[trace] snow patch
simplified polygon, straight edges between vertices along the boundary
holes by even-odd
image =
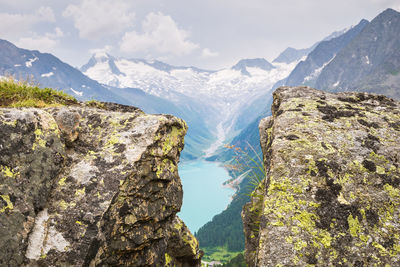
[[[74,90],[73,88],[70,88],[73,93],[79,96],[83,96],[83,92]]]
[[[52,72],[47,73],[41,74],[41,77],[49,77],[54,75],[54,73]]]
[[[33,63],[38,60],[40,59],[36,57],[35,57],[31,59],[29,59],[29,60],[25,62],[26,67],[30,68],[31,66],[32,68],[32,63]]]
[[[331,86],[336,87],[339,85],[340,81],[338,81]]]
[[[370,61],[368,55],[366,56],[365,57],[366,61],[364,62],[369,65],[370,63]]]
[[[20,64],[15,64],[14,67],[20,67],[22,65]]]
[[[210,145],[210,147],[205,150],[204,150],[206,158],[212,156],[217,149],[224,144],[225,138],[226,140],[225,131],[223,128],[222,122],[217,125],[217,139],[214,143]]]
[[[314,79],[317,78],[324,68],[335,58],[336,54],[334,54],[332,58],[327,62],[324,63],[321,67],[316,69],[309,75],[304,78],[303,82],[306,82]]]

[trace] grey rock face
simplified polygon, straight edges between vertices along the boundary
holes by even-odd
[[[272,116],[261,121],[260,126],[261,143],[267,175],[252,194],[252,201],[245,206],[242,213],[246,237],[246,258],[249,266],[305,266],[309,265],[322,266],[385,266],[385,264],[396,266],[400,264],[400,226],[398,222],[400,214],[400,103],[384,96],[364,93],[327,93],[307,87],[280,87],[274,94]]]
[[[318,88],[332,92],[347,91],[358,91],[378,93],[400,99],[400,13],[392,9],[387,9],[375,18],[343,49],[338,53],[333,61],[323,69],[314,86]]]
[[[286,80],[285,85],[292,86],[303,85],[307,85],[314,86],[315,83],[322,70],[329,64],[329,62],[335,58],[336,54],[349,44],[364,28],[369,22],[363,19],[360,23],[343,34],[335,38],[328,40],[320,42],[308,55],[305,61],[301,61],[291,73]]]
[[[237,64],[232,67],[232,69],[236,70],[240,70],[242,74],[246,75],[250,75],[246,68],[249,67],[254,67],[262,69],[268,71],[275,68],[273,65],[263,58],[255,58],[253,59],[246,59],[240,60]]]
[[[201,257],[197,241],[180,220],[180,228],[173,231],[178,219],[176,215],[182,205],[182,189],[177,170],[177,165],[187,127],[183,121],[172,116],[148,115],[135,108],[114,104],[100,103],[95,107],[82,105],[65,108],[30,109],[0,109],[0,265],[17,266],[163,266],[167,261],[200,262]],[[175,251],[176,246],[180,248],[182,255]]]
[[[278,63],[286,63],[288,64],[299,60],[303,57],[308,55],[315,47],[313,45],[312,47],[303,49],[297,49],[290,47],[286,48],[277,58],[273,60],[273,63],[277,62]]]

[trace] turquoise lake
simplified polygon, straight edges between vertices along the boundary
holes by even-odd
[[[224,210],[231,201],[231,197],[234,193],[234,190],[223,186],[222,183],[230,178],[227,171],[217,163],[200,160],[185,162],[179,165],[179,172],[182,182],[184,195],[183,196],[183,204],[179,216],[185,223],[188,226],[192,233],[197,232],[198,229],[213,218],[217,214]]]

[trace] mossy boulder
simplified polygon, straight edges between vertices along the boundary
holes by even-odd
[[[246,260],[250,266],[386,266],[396,266],[400,264],[400,227],[399,223],[400,205],[400,103],[384,96],[364,93],[346,93],[330,94],[307,87],[281,87],[275,91],[272,109],[272,116],[261,121],[260,126],[261,143],[266,171],[266,178],[252,195],[252,202],[246,205],[242,213],[246,235]]]
[[[136,108],[109,103],[89,104],[78,103],[71,106],[40,108],[0,108],[0,266],[164,266],[169,258],[164,257],[168,252],[175,261],[174,255],[181,257],[181,262],[199,260],[201,256],[195,238],[190,250],[175,251],[176,243],[184,244],[191,235],[189,231],[171,231],[177,219],[176,215],[182,204],[182,188],[177,169],[180,152],[183,148],[187,127],[184,121],[169,115],[148,115]],[[182,251],[189,253],[181,255]]]

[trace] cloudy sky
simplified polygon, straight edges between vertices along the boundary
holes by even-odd
[[[174,65],[190,65],[208,69],[218,69],[230,66],[242,58],[264,57],[271,62],[285,47],[306,48],[333,32],[356,24],[363,18],[370,20],[388,7],[400,10],[400,0],[219,0],[89,0],[37,0],[33,1],[23,0],[0,0],[0,39],[6,39],[23,48],[32,49],[51,53],[73,66],[79,67],[87,62],[94,51],[106,51],[110,54],[118,57],[158,59]]]

